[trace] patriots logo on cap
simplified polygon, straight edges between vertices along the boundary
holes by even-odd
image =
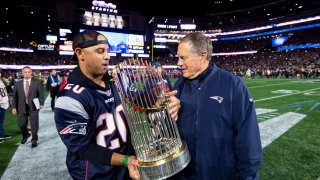
[[[210,98],[215,100],[219,102],[219,103],[223,103],[222,102],[224,98],[219,96],[214,96],[210,97]]]
[[[62,130],[61,129],[60,134],[77,134],[86,135],[86,129],[87,123],[76,123],[72,124],[66,127]]]

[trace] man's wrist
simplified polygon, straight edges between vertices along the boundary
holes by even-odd
[[[127,155],[125,155],[123,159],[122,164],[124,167],[127,167],[127,163],[129,156]]]

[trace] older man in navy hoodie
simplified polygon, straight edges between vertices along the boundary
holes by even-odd
[[[252,98],[246,86],[242,80],[234,75],[217,67],[216,65],[210,64],[212,49],[211,40],[201,33],[196,32],[187,35],[181,39],[178,48],[178,66],[181,68],[183,76],[175,84],[174,89],[177,89],[181,104],[178,121],[177,122],[181,137],[186,142],[191,155],[191,161],[185,169],[172,178],[175,179],[222,180],[237,179],[241,179],[245,180],[258,179],[258,173],[262,160],[262,150],[259,130],[254,103]]]

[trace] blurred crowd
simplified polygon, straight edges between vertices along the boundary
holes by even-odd
[[[280,51],[271,45],[271,39],[276,36],[270,35],[268,36],[263,36],[247,39],[230,40],[222,41],[213,41],[213,53],[224,53],[250,51],[254,51],[257,53],[238,55],[231,55],[225,56],[213,55],[212,62],[216,63],[218,66],[239,76],[252,78],[261,77],[283,77],[287,78],[291,77],[300,78],[314,78],[320,76],[320,48],[301,49],[286,51]],[[75,65],[78,63],[72,60],[72,55],[61,55],[56,51],[15,52],[5,51],[0,51],[0,64],[7,65],[40,65],[44,66],[51,65]],[[282,46],[304,45],[320,43],[319,27],[289,32],[285,34],[278,34],[277,36],[288,36],[288,40]],[[162,52],[155,53],[155,58],[143,58],[149,61],[157,61],[164,65],[177,65],[178,58],[176,57],[177,47],[171,43],[166,53]],[[21,78],[18,70],[1,70],[0,66],[0,72],[7,83],[10,84],[11,79],[17,79]],[[14,47],[27,46],[26,41],[18,41],[14,38],[7,42],[0,41],[0,45]],[[131,59],[134,57],[121,57],[119,53],[117,56],[111,56],[110,65],[115,65],[127,59]],[[44,82],[49,73],[48,70],[43,70],[35,72]],[[178,69],[168,69],[168,76],[175,77],[180,75]]]

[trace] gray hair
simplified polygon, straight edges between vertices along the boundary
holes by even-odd
[[[180,39],[180,43],[184,43],[189,42],[191,46],[191,52],[196,55],[198,55],[203,52],[207,52],[208,56],[207,55],[207,60],[210,62],[212,55],[212,51],[213,49],[211,40],[202,33],[200,32],[195,32],[193,33],[187,34],[187,35]]]

